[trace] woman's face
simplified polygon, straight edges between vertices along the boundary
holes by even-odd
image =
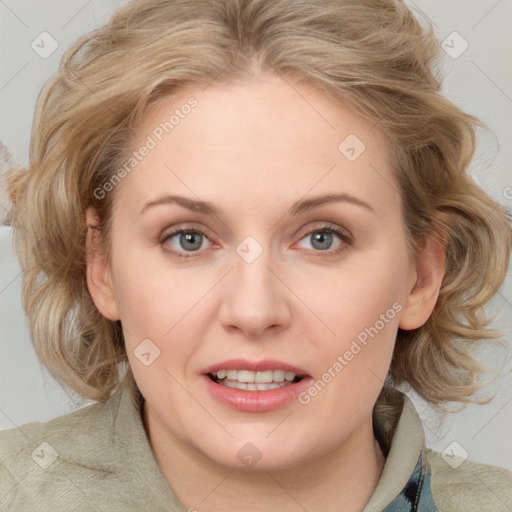
[[[398,326],[415,327],[409,301],[418,275],[407,254],[399,190],[390,170],[388,146],[379,129],[348,110],[337,108],[312,85],[288,83],[271,76],[256,80],[184,90],[177,96],[163,100],[148,112],[133,144],[135,161],[127,162],[115,201],[112,246],[112,268],[105,273],[112,292],[93,292],[96,303],[105,316],[122,320],[128,356],[137,383],[145,398],[148,418],[171,444],[176,443],[221,464],[233,467],[283,468],[331,452],[370,428],[372,409],[388,371]]]

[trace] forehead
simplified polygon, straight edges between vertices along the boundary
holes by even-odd
[[[292,83],[270,74],[256,79],[234,82],[230,84],[189,87],[152,105],[146,113],[133,141],[132,150],[136,151],[145,145],[151,147],[122,184],[123,194],[131,206],[142,206],[142,201],[164,192],[180,192],[210,200],[225,202],[238,198],[238,205],[250,206],[249,196],[260,205],[271,196],[278,196],[281,201],[289,204],[303,195],[338,192],[361,196],[378,208],[387,209],[390,201],[400,201],[388,162],[389,152],[387,139],[374,125],[345,107],[334,103],[318,87],[305,83]]]

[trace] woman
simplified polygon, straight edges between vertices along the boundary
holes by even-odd
[[[188,1],[143,0],[124,5],[103,28],[83,37],[64,57],[58,74],[46,85],[39,101],[32,137],[30,169],[12,172],[9,181],[16,246],[24,273],[24,302],[38,356],[54,375],[77,392],[100,403],[50,421],[2,433],[2,495],[7,510],[255,510],[434,511],[505,510],[512,505],[512,475],[505,470],[468,461],[450,465],[439,453],[426,449],[421,422],[410,400],[394,386],[404,382],[439,409],[450,401],[475,402],[482,367],[470,353],[476,343],[499,335],[488,329],[482,309],[504,280],[512,235],[504,209],[478,187],[466,172],[474,150],[474,128],[479,122],[439,95],[440,81],[433,71],[440,47],[431,30],[425,31],[401,1],[202,0]]]

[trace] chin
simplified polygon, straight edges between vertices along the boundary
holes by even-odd
[[[221,465],[236,471],[251,471],[256,472],[285,470],[298,465],[305,455],[303,443],[300,447],[295,446],[284,439],[277,438],[271,441],[265,438],[268,432],[260,437],[252,436],[252,441],[248,440],[230,439],[227,445],[220,444],[215,447],[204,447],[201,451],[206,458],[210,459],[213,463]]]

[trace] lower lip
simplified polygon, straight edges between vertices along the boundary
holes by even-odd
[[[203,375],[209,392],[219,402],[232,408],[240,411],[253,412],[264,412],[276,410],[287,406],[298,399],[298,395],[308,387],[311,379],[310,377],[304,377],[298,382],[275,389],[259,391],[250,391],[226,387],[211,380],[207,375]]]

